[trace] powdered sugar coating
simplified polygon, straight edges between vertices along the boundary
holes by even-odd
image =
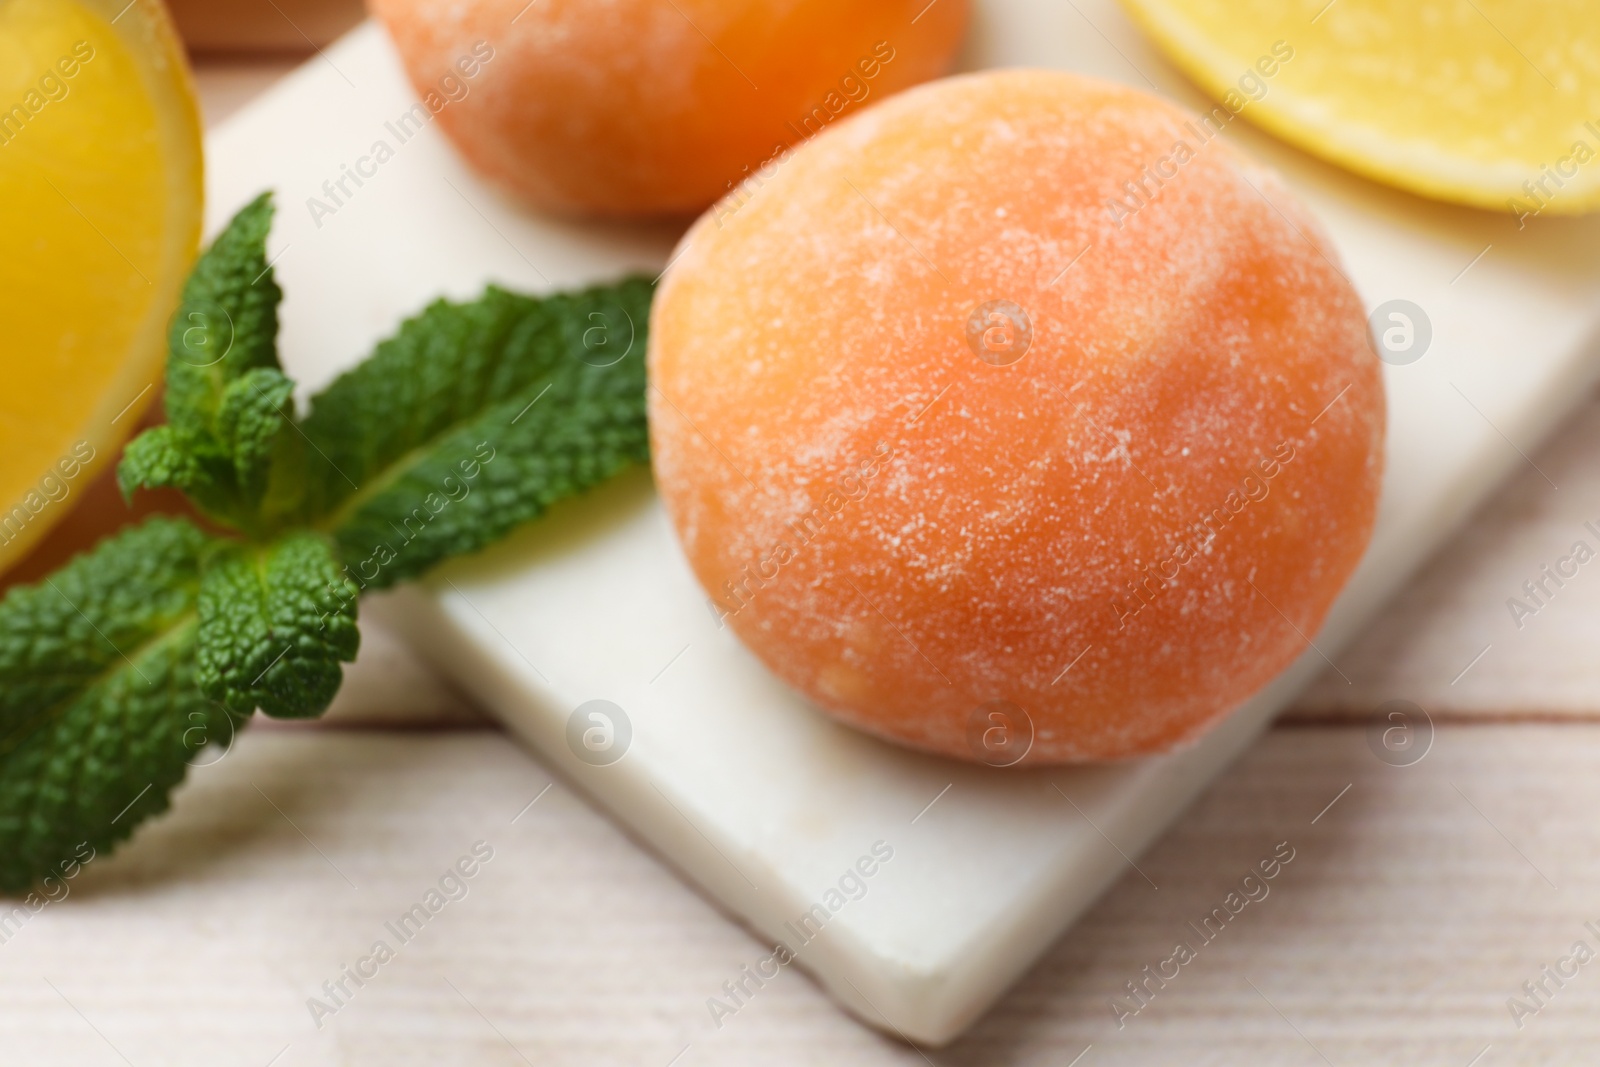
[[[972,713],[990,700],[1012,700],[1033,720],[1032,763],[1136,756],[1191,738],[1300,654],[1369,540],[1381,471],[1384,399],[1361,305],[1316,224],[1268,172],[1245,161],[1190,115],[1142,93],[1059,72],[1005,71],[949,79],[907,92],[835,127],[795,152],[730,215],[713,210],[688,234],[653,308],[650,352],[652,433],[657,481],[690,562],[726,621],[775,672],[836,716],[877,734],[932,751],[973,759]],[[993,299],[1021,305],[1033,327],[1030,348],[1010,365],[992,366],[967,345],[968,315]]]
[[[539,208],[563,213],[620,216],[697,213],[779,151],[867,104],[946,71],[965,30],[970,0],[871,0],[449,0],[371,0],[406,62],[412,82],[447,132],[475,167]]]

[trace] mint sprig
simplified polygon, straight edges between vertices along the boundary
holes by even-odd
[[[380,588],[420,574],[443,559],[477,550],[566,497],[588,488],[648,456],[643,355],[652,288],[648,279],[630,278],[615,285],[536,299],[492,287],[473,304],[434,303],[379,345],[374,355],[314,397],[305,422],[305,516],[334,537],[341,558],[354,564],[351,576],[366,588]]]
[[[142,487],[177,487],[222,534],[210,534],[184,519],[156,518],[120,531],[34,587],[15,587],[0,603],[0,892],[22,892],[86,843],[107,850],[167,806],[191,759],[209,743],[227,745],[256,709],[276,717],[316,717],[327,709],[358,649],[358,592],[418,576],[445,559],[478,550],[553,505],[648,457],[644,354],[652,283],[637,277],[575,293],[533,298],[492,287],[476,302],[434,302],[313,400],[302,419],[276,352],[280,292],[264,251],[273,209],[265,193],[242,210],[195,264],[171,324],[165,398],[167,422],[130,442],[117,471],[125,496]]]
[[[0,891],[20,891],[64,861],[86,840],[99,852],[127,837],[137,823],[165,809],[169,792],[184,777],[186,760],[209,740],[231,738],[235,715],[201,694],[194,677],[202,557],[214,540],[184,520],[154,519],[111,538],[32,588],[14,588],[0,604]]]

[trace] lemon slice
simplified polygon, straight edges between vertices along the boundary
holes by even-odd
[[[1122,0],[1177,66],[1235,112],[1314,154],[1373,178],[1428,197],[1528,215],[1581,213],[1600,207],[1600,4],[1589,0],[1228,0]]]
[[[0,0],[0,373],[0,572],[14,562],[67,511],[132,430],[158,387],[168,319],[198,244],[202,204],[202,160],[198,112],[180,46],[159,0]]]

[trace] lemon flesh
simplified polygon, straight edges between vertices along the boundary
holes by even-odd
[[[1521,216],[1582,213],[1600,207],[1600,3],[1588,0],[1230,0],[1122,0],[1126,7],[1172,60],[1203,88],[1245,117],[1305,150],[1366,176],[1432,198],[1510,212]]]
[[[200,124],[191,84],[176,37],[158,0],[0,0],[0,373],[0,572],[13,563],[67,511],[138,423],[143,409],[158,392],[167,323],[200,238],[202,195]]]

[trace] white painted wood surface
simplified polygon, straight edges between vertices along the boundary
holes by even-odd
[[[151,1067],[307,1065],[642,1067],[762,1064],[1064,1066],[1091,1044],[1079,1067],[1125,1064],[1308,1065],[1331,1064],[1464,1066],[1488,1044],[1481,1066],[1590,1063],[1600,1032],[1600,961],[1583,968],[1518,1032],[1505,1001],[1581,938],[1600,948],[1583,922],[1600,918],[1600,728],[1589,724],[1447,725],[1422,763],[1398,769],[1377,761],[1353,728],[1280,728],[1267,734],[1138,864],[1159,890],[1133,869],[955,1046],[924,1055],[853,1022],[800,972],[785,971],[717,1029],[705,1001],[767,951],[560,783],[517,816],[552,781],[547,770],[493,730],[416,733],[298,729],[246,733],[234,755],[194,778],[171,816],[147,827],[123,854],[88,865],[62,903],[50,906],[0,946],[0,1063]],[[492,844],[495,858],[319,1032],[305,1002],[379,938],[477,840]],[[1295,859],[1119,1031],[1110,999],[1182,940],[1248,870],[1287,840]]]

